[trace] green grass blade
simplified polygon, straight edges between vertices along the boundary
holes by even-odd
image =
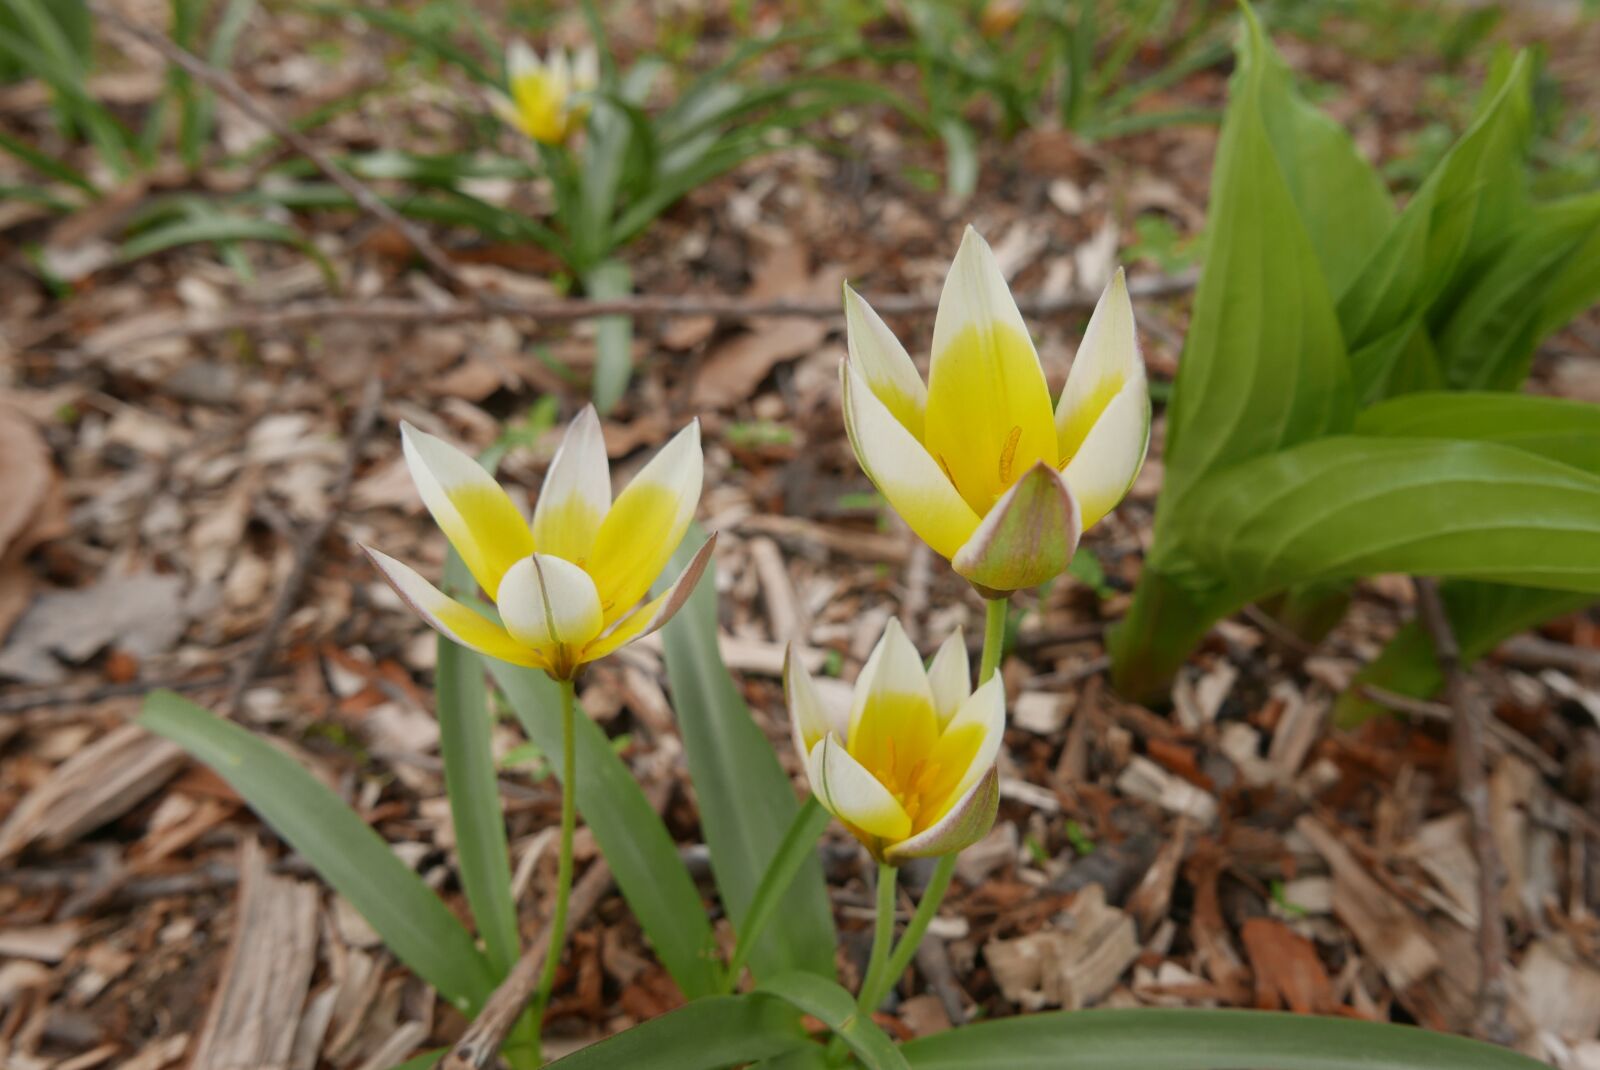
[[[1364,1070],[1539,1070],[1545,1065],[1513,1051],[1454,1036],[1401,1025],[1258,1011],[1169,1009],[1127,1009],[1040,1013],[978,1024],[911,1041],[902,1050],[914,1070],[968,1070],[1002,1063],[1009,1070],[1059,1070],[1063,1065],[1109,1070]]]
[[[597,409],[603,415],[609,413],[626,391],[632,372],[632,319],[626,316],[606,316],[596,321],[596,359],[592,387],[592,396]],[[625,263],[608,259],[586,274],[584,281],[585,289],[591,298],[601,300],[626,297],[632,290],[631,272]]]
[[[855,999],[835,982],[804,972],[791,972],[772,977],[762,982],[757,991],[774,995],[823,1022],[842,1040],[869,1070],[907,1070],[908,1064],[904,1055],[870,1016],[857,1008]]]
[[[602,731],[584,715],[575,722],[578,778],[576,793],[578,810],[600,847],[625,898],[659,958],[687,997],[692,999],[719,991],[720,971],[705,906],[662,821]],[[557,686],[544,673],[485,658],[485,663],[531,741],[547,754],[561,753]]]
[[[615,1070],[619,1068],[648,1067],[652,1070],[707,1070],[744,1064],[814,1047],[800,1027],[799,1018],[781,999],[755,995],[706,997],[584,1048],[551,1064],[561,1070]]]
[[[337,891],[351,903],[397,957],[465,1013],[475,1013],[494,988],[493,973],[467,931],[445,905],[363,820],[318,779],[273,744],[169,691],[155,691],[146,698],[138,723],[149,731],[173,741],[216,772]]]
[[[712,565],[678,615],[663,630],[669,681],[718,889],[736,932],[744,924],[760,885],[800,807],[769,740],[752,718],[718,649],[715,569]],[[820,863],[812,853],[804,859],[774,921],[750,955],[751,970],[759,977],[796,969],[832,977],[835,932]],[[663,588],[686,564],[705,539],[694,525],[657,585]]]
[[[499,977],[507,974],[521,952],[516,906],[512,897],[508,846],[491,745],[492,722],[482,661],[474,654],[442,636],[438,638],[435,689],[441,753],[464,890],[491,966]],[[445,568],[445,588],[450,592],[471,591],[476,585],[458,554],[451,550]]]

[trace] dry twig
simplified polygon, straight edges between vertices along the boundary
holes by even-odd
[[[1462,669],[1460,650],[1434,579],[1416,576],[1414,580],[1419,616],[1430,637],[1446,683],[1445,698],[1454,713],[1452,737],[1459,791],[1470,818],[1474,853],[1478,864],[1480,909],[1478,941],[1480,960],[1479,986],[1477,994],[1479,1030],[1486,1039],[1507,1045],[1516,1039],[1507,1022],[1508,987],[1505,979],[1506,941],[1500,901],[1501,865],[1493,834],[1488,789],[1484,773],[1484,727],[1491,715],[1482,697]]]
[[[119,348],[179,337],[198,337],[239,331],[268,332],[315,326],[330,321],[399,324],[437,324],[478,320],[497,315],[525,315],[548,324],[617,315],[647,318],[710,316],[725,319],[765,317],[804,318],[842,318],[844,308],[838,300],[759,300],[725,295],[639,295],[607,300],[577,298],[527,301],[497,295],[491,299],[430,303],[393,299],[358,301],[331,299],[302,301],[274,307],[200,314],[141,333],[118,333],[113,336]],[[1076,292],[1060,297],[1022,296],[1017,303],[1025,314],[1040,317],[1092,310],[1098,295]],[[1194,288],[1195,274],[1136,278],[1128,285],[1135,298],[1156,298],[1180,294]],[[937,310],[937,296],[893,296],[876,298],[873,305],[883,315],[923,314]]]

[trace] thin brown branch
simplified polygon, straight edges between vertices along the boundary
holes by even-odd
[[[249,655],[240,665],[233,679],[224,708],[231,715],[237,713],[244,694],[265,667],[276,645],[279,632],[297,604],[321,544],[327,535],[349,492],[363,447],[376,425],[383,393],[383,380],[374,372],[367,380],[360,407],[351,426],[342,466],[329,492],[327,511],[303,532],[297,546],[291,570],[279,592],[266,623]]]
[[[1446,681],[1445,700],[1454,713],[1452,736],[1459,792],[1469,814],[1474,852],[1478,865],[1479,918],[1478,949],[1480,957],[1479,987],[1477,994],[1479,1030],[1485,1039],[1501,1044],[1514,1042],[1515,1036],[1507,1021],[1508,987],[1504,976],[1506,963],[1506,939],[1500,902],[1501,886],[1501,864],[1493,835],[1488,787],[1485,778],[1484,728],[1492,716],[1480,691],[1463,671],[1460,649],[1434,579],[1415,576],[1414,581],[1420,620],[1431,638],[1437,660]]]
[[[492,300],[463,300],[436,304],[394,299],[355,301],[332,299],[302,301],[274,307],[200,314],[144,332],[102,331],[100,340],[91,339],[86,348],[93,352],[180,337],[198,337],[242,331],[252,333],[275,332],[313,327],[331,321],[389,324],[436,324],[479,320],[494,316],[523,315],[544,323],[568,322],[613,315],[649,318],[708,316],[722,319],[767,318],[842,318],[844,308],[839,300],[758,300],[724,295],[635,295],[623,298],[599,300],[577,298],[530,302],[496,295]],[[1094,307],[1096,295],[1076,292],[1057,297],[1023,296],[1018,303],[1024,313],[1036,318],[1088,311]],[[1196,276],[1192,274],[1135,278],[1129,286],[1134,298],[1157,298],[1181,294],[1193,288]],[[874,307],[884,315],[924,314],[937,310],[937,296],[889,296],[874,300]]]
[[[483,1070],[492,1065],[512,1027],[534,995],[546,953],[561,953],[549,950],[549,931],[547,927],[515,964],[504,980],[491,996],[473,1023],[440,1064],[440,1070]],[[612,874],[603,859],[596,858],[573,887],[569,905],[570,932],[593,910],[612,885]]]
[[[98,19],[144,44],[228,101],[249,117],[270,130],[298,153],[304,156],[368,214],[397,230],[429,265],[465,292],[472,290],[449,258],[420,227],[403,217],[310,140],[260,102],[230,75],[191,53],[164,35],[127,19],[102,0],[90,0],[89,7]]]

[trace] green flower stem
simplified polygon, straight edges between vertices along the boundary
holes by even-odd
[[[880,862],[877,877],[877,896],[875,928],[869,963],[860,991],[859,1006],[869,1014],[875,1003],[868,1003],[869,996],[882,987],[884,974],[888,961],[895,921],[897,867]],[[881,1001],[881,992],[876,1001]]]
[[[984,640],[978,681],[980,685],[988,681],[998,668],[1002,656],[1008,603],[1005,598],[987,600]]]
[[[556,970],[563,951],[569,901],[573,875],[573,847],[576,814],[575,803],[576,770],[574,721],[575,713],[574,682],[570,679],[560,682],[563,750],[561,784],[561,821],[556,900],[549,925],[550,939],[536,996],[532,1006],[532,1017],[542,1033],[543,1021],[553,987]]]

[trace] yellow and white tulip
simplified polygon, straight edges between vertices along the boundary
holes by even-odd
[[[553,47],[547,59],[542,59],[525,42],[513,41],[507,53],[507,71],[510,93],[491,92],[490,103],[502,120],[515,127],[534,140],[549,145],[563,145],[582,125],[589,113],[589,97],[599,82],[598,55],[592,47],[584,48],[571,57],[563,50]]]
[[[982,593],[991,596],[1040,584],[1066,569],[1082,532],[1121,502],[1143,462],[1149,438],[1150,404],[1145,371],[1138,350],[1132,306],[1121,269],[1098,301],[1058,404],[1053,411],[1044,372],[1024,321],[988,244],[969,226],[947,277],[936,314],[929,378],[925,385],[905,349],[867,302],[846,286],[845,301],[849,355],[841,369],[846,427],[857,458],[869,478],[912,529]]]
[[[698,421],[684,428],[647,464],[613,503],[609,468],[599,418],[591,405],[572,422],[552,463],[529,524],[494,478],[470,456],[438,438],[402,423],[404,458],[423,502],[501,616],[499,624],[443,593],[410,567],[370,547],[363,547],[396,591],[430,626],[455,642],[509,663],[537,667],[559,680],[571,679],[581,667],[659,628],[682,606],[708,563],[716,537],[707,541],[675,583],[657,598],[638,606],[686,533],[701,493],[703,466]]]
[[[892,619],[856,682],[849,710],[829,706],[792,648],[785,662],[784,679],[795,747],[806,765],[813,794],[879,860],[895,866],[913,858],[947,855],[980,840],[994,824],[999,794],[996,762],[1005,726],[1005,695],[998,673],[973,692],[964,640],[959,630],[944,643],[927,669],[897,620]]]

